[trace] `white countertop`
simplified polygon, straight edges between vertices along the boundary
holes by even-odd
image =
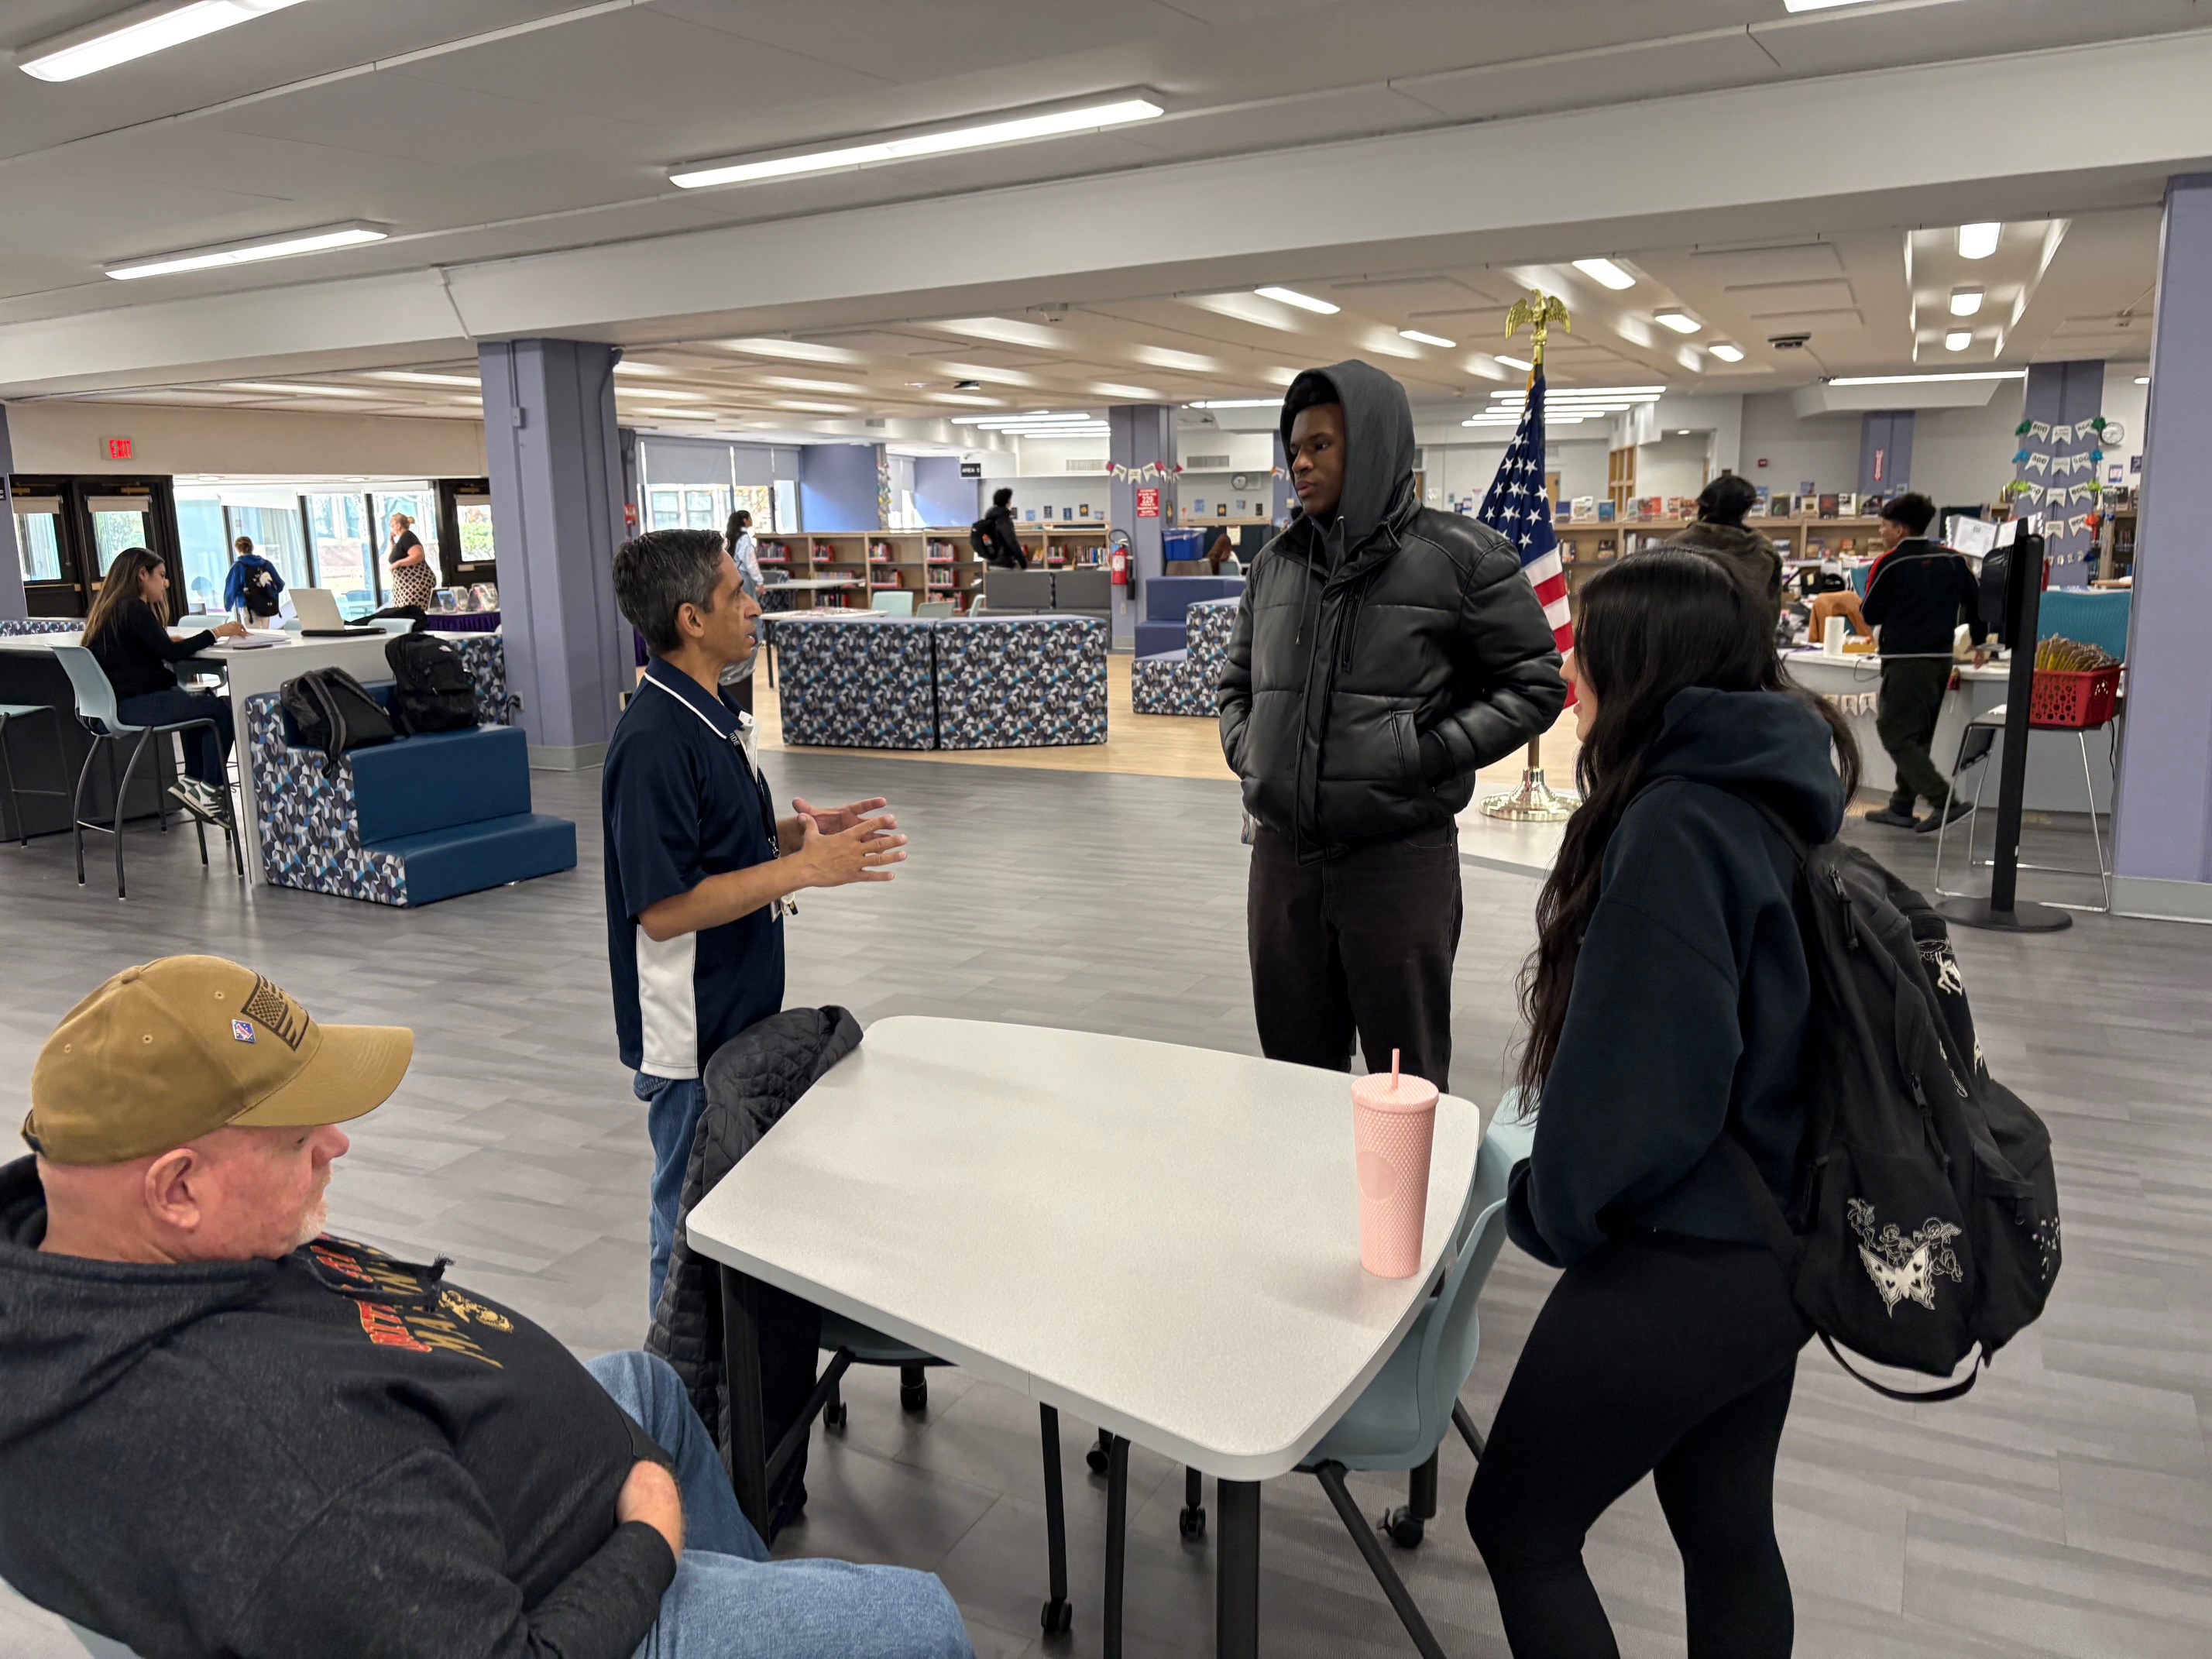
[[[1372,1377],[1414,1317],[1467,1195],[1482,1133],[1474,1103],[1447,1096],[1439,1103],[1421,1273],[1403,1280],[1378,1279],[1360,1268],[1348,1076],[1205,1049],[1042,1028],[902,1016],[880,1021],[690,1215],[689,1238],[704,1254],[1223,1479],[1259,1480],[1291,1471]]]

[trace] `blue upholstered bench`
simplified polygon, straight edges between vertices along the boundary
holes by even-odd
[[[1187,613],[1192,604],[1240,597],[1245,587],[1244,577],[1162,576],[1147,579],[1143,586],[1145,616],[1134,629],[1134,656],[1142,659],[1187,649]]]
[[[275,693],[247,699],[247,754],[255,769],[263,873],[269,883],[399,906],[414,906],[574,867],[577,860],[575,827],[570,821],[532,811],[526,733],[519,726],[489,726],[400,738],[388,744],[350,751],[333,768],[320,750],[304,748]],[[389,686],[369,688],[382,697]]]

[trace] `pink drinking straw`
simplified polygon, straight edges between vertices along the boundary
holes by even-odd
[[[1393,1064],[1392,1084],[1394,1097],[1399,1086],[1400,1078],[1400,1049],[1393,1048]]]

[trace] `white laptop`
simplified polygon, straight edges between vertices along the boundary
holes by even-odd
[[[383,631],[372,627],[347,625],[341,616],[334,595],[328,590],[309,587],[299,587],[289,590],[303,637],[336,637],[377,635]]]

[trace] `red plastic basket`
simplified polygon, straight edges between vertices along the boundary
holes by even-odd
[[[2032,728],[2085,730],[2101,726],[2112,718],[2121,668],[2115,665],[2090,671],[2035,671],[2031,695],[2029,723]]]

